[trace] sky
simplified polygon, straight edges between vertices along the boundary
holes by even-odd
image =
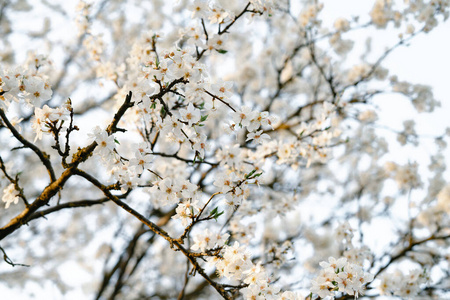
[[[441,134],[444,127],[450,126],[450,103],[448,87],[450,82],[450,78],[447,71],[450,70],[450,20],[447,20],[429,33],[419,35],[413,39],[409,46],[398,48],[388,56],[383,65],[389,69],[391,75],[396,74],[400,80],[404,80],[413,83],[419,83],[432,86],[436,99],[441,100],[442,108],[430,115],[424,114],[419,117],[422,129],[424,134]],[[345,0],[336,1],[332,0],[324,1],[323,19],[327,20],[331,23],[339,16],[345,17],[359,15],[363,12],[370,11],[374,1]],[[374,37],[373,47],[383,49],[387,45],[386,41],[392,44],[398,40],[388,31],[381,30],[374,33],[376,40]],[[383,109],[386,120],[395,121],[407,117],[411,110],[388,109],[387,105]],[[385,43],[377,44],[377,39]]]

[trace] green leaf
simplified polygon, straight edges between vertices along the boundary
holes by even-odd
[[[218,209],[218,207],[216,207],[210,212],[210,216],[215,215],[217,213]]]
[[[116,139],[114,139],[114,142],[120,145],[120,142]]]
[[[247,179],[251,176],[256,172],[256,169],[253,170],[249,173],[245,175],[246,180]]]
[[[206,120],[208,116],[209,115],[203,115],[205,116],[201,116],[200,122],[202,122],[206,121]]]
[[[227,50],[221,49],[216,49],[217,52],[221,54],[224,54],[228,52]]]
[[[217,222],[218,217],[220,216],[225,212],[223,211],[219,212],[221,213],[216,213],[214,216],[214,218]]]
[[[156,104],[157,103],[153,102],[150,107],[151,109],[155,109],[156,108]]]

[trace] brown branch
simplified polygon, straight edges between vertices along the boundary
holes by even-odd
[[[248,9],[251,4],[250,1],[241,12],[241,13],[234,18],[224,29],[220,30],[219,30],[218,34],[221,35],[225,33],[235,22],[247,12],[249,12],[249,10]]]
[[[215,99],[218,100],[227,106],[232,110],[234,111],[232,112],[236,112],[236,109],[235,109],[228,103],[222,99],[213,94],[206,90],[204,90],[206,93]]]
[[[107,126],[106,132],[110,135],[118,131],[122,131],[124,130],[118,128],[117,126],[121,118],[128,109],[134,105],[134,102],[131,102],[132,94],[131,90],[126,97],[125,101],[114,116],[113,120],[108,127]]]
[[[310,49],[311,59],[314,64],[318,69],[320,73],[328,84],[331,93],[333,97],[333,103],[335,102],[337,94],[335,87],[334,88],[333,77],[331,73],[328,77],[325,73],[324,69],[319,63],[316,57],[315,50],[315,46],[312,42],[310,45]],[[331,65],[330,63],[330,67],[331,69]]]
[[[18,215],[12,219],[10,221],[6,226],[0,228],[0,240],[7,236],[19,228],[26,223],[30,216],[40,208],[48,203],[50,199],[60,191],[66,182],[72,175],[72,169],[67,169],[69,170],[64,171],[60,177],[56,180],[49,184],[43,191],[36,199],[36,200],[27,207]]]
[[[124,282],[123,278],[124,278],[127,267],[129,265],[137,248],[139,238],[150,230],[146,229],[144,224],[142,224],[135,234],[125,250],[120,257],[113,270],[109,275],[108,280],[112,277],[116,270],[120,270],[116,280],[113,291],[108,299],[112,300],[119,294]],[[101,289],[96,299],[100,299],[102,289]],[[103,282],[102,287],[106,288]]]
[[[185,229],[183,233],[178,240],[181,243],[183,243],[183,241],[187,236],[188,234],[195,224],[201,221],[207,220],[211,218],[200,219],[201,216],[203,212],[215,196],[219,194],[222,194],[222,192],[217,192],[215,193],[214,193],[200,210],[196,217],[192,217],[192,221]]]
[[[49,174],[51,182],[54,182],[56,179],[56,177],[48,155],[44,152],[43,152],[35,145],[24,138],[14,127],[9,121],[3,109],[0,109],[0,116],[4,123],[8,128],[16,139],[20,142],[27,148],[31,149],[39,158],[43,164],[46,168]]]
[[[184,283],[182,288],[177,298],[177,300],[183,300],[185,295],[186,288],[189,281],[189,269],[190,263],[188,257],[186,260],[186,270],[184,276]]]
[[[0,240],[12,233],[26,223],[31,216],[41,207],[48,204],[51,198],[61,191],[67,181],[75,172],[80,164],[85,161],[91,156],[98,143],[94,142],[89,145],[79,150],[73,156],[72,162],[70,163],[68,168],[63,172],[59,178],[52,181],[42,192],[36,199],[36,200],[24,209],[20,214],[15,217],[6,225],[0,228]],[[108,127],[107,132],[111,134],[117,130],[117,125],[121,118],[129,107],[131,107],[131,91],[127,96],[123,104],[115,115],[114,118]],[[37,153],[43,155],[37,147],[25,140],[30,146],[35,148]],[[2,109],[0,109],[0,115],[3,120],[4,114]],[[18,135],[18,132],[12,127],[12,128]],[[45,159],[49,163],[48,158],[44,157]]]
[[[254,11],[248,9],[251,3],[249,2],[241,12],[241,13],[234,18],[224,29],[220,30],[220,25],[219,23],[219,28],[218,35],[221,35],[225,33],[228,33],[228,29],[229,29],[234,25],[236,21],[240,18],[247,12],[259,13],[261,14],[263,13]],[[208,42],[209,38],[209,37],[205,24],[203,17],[201,20],[202,27],[206,37],[206,42]],[[197,52],[197,56],[196,61],[200,60],[204,54],[207,50],[208,49],[204,49],[200,52],[198,52],[198,48],[196,47]]]
[[[200,161],[196,161],[188,159],[183,158],[179,156],[178,155],[177,153],[173,154],[168,154],[160,152],[152,152],[149,154],[164,157],[169,157],[174,158],[181,161],[188,163],[202,163],[207,164],[212,166],[216,166],[220,164],[218,163],[214,163],[202,160]]]
[[[116,296],[119,295],[122,288],[134,273],[147,254],[151,244],[152,244],[156,236],[154,233],[146,241],[146,247],[142,247],[134,248],[132,253],[127,250],[131,248],[130,244],[137,243],[136,236],[139,235],[138,239],[145,233],[151,231],[147,229],[142,233],[140,228],[134,238],[130,240],[129,244],[126,249],[128,256],[125,262],[123,256],[119,257],[118,261],[110,271],[104,271],[102,283],[98,292],[96,299],[102,298],[101,297],[116,272],[124,272],[116,281],[114,292],[109,298],[112,299]],[[170,221],[170,217],[175,213],[170,211],[167,213],[159,216],[160,218],[156,224],[159,226],[164,226]],[[150,215],[158,216],[160,212],[154,209]],[[134,258],[134,263],[131,267],[130,265]],[[145,228],[145,224],[142,224],[141,228]],[[142,249],[144,249],[138,253],[138,249]]]
[[[13,267],[18,266],[29,267],[29,265],[16,263],[13,262],[6,253],[4,249],[1,247],[0,246],[0,250],[3,254],[3,259],[5,262]]]
[[[73,171],[77,175],[84,178],[102,191],[104,195],[120,207],[132,215],[145,225],[151,230],[169,242],[171,248],[177,251],[181,251],[189,260],[194,267],[194,268],[210,285],[214,287],[219,294],[226,299],[232,299],[222,285],[218,283],[213,281],[206,273],[194,257],[191,256],[189,251],[181,245],[181,244],[178,240],[174,239],[164,230],[138,212],[128,205],[120,200],[117,196],[113,195],[104,185],[95,178],[80,169],[77,169]]]
[[[375,72],[377,68],[388,56],[391,52],[400,46],[403,45],[425,30],[425,27],[420,30],[411,34],[410,36],[405,39],[402,39],[384,52],[377,60],[372,66],[370,70],[366,75],[361,77],[360,79],[353,83],[343,87],[339,94],[343,94],[343,92],[349,88],[349,87],[356,86],[370,78],[371,75]]]
[[[396,255],[392,256],[388,262],[382,267],[378,270],[374,277],[375,278],[382,272],[387,268],[394,262],[403,257],[407,252],[412,251],[413,247],[425,243],[429,241],[435,240],[450,239],[450,235],[439,236],[431,235],[430,237],[419,240],[414,242],[410,242],[408,246],[406,247]]]
[[[110,199],[106,198],[100,198],[102,199],[94,200],[88,200],[74,201],[61,204],[52,207],[45,210],[34,212],[27,220],[27,222],[38,218],[45,217],[45,216],[54,212],[69,208],[89,207],[92,206],[105,203],[106,202],[110,201]]]

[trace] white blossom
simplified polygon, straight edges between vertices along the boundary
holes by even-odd
[[[20,194],[18,190],[16,190],[15,185],[11,183],[11,184],[7,185],[9,186],[3,190],[3,192],[2,201],[5,202],[5,209],[8,209],[11,204],[17,204],[19,200],[19,196]]]

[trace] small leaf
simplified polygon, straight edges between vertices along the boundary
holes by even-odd
[[[253,170],[249,173],[245,175],[246,180],[247,179],[251,176],[256,172],[256,168],[255,170]]]
[[[120,145],[120,142],[116,139],[114,139],[114,142]]]
[[[218,217],[220,216],[225,212],[223,211],[219,212],[221,213],[216,213],[214,216],[214,218],[217,222]]]
[[[221,54],[224,54],[228,52],[227,50],[221,49],[216,49],[217,52]]]
[[[216,207],[210,212],[210,216],[215,215],[217,213],[218,209],[218,207]]]
[[[202,122],[206,121],[206,120],[208,116],[209,115],[203,115],[205,116],[201,116],[200,122]]]

